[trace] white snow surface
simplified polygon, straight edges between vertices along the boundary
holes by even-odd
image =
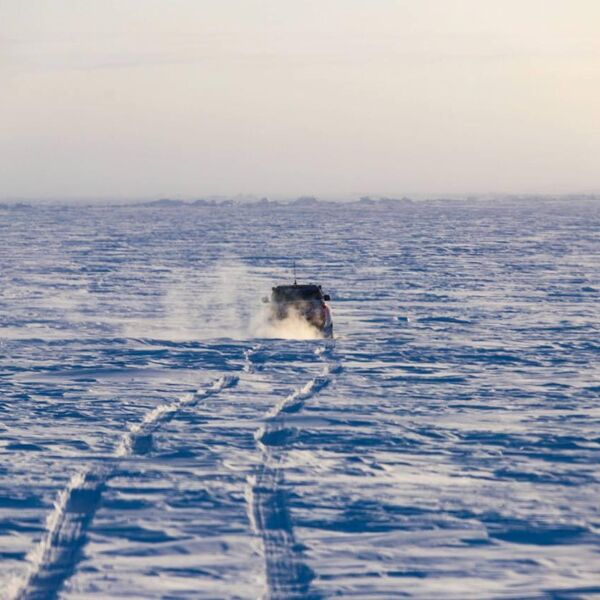
[[[444,201],[394,205],[194,206],[0,206],[0,596],[7,599],[160,598],[583,598],[600,596],[600,344],[600,205],[592,199],[562,201]],[[260,299],[289,278],[294,259],[302,282],[320,283],[332,299],[335,339],[327,340],[297,321],[274,329]]]

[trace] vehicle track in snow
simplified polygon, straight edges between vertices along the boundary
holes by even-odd
[[[172,402],[160,405],[151,411],[138,423],[131,426],[128,432],[124,434],[113,456],[104,463],[75,474],[59,495],[54,504],[54,509],[47,518],[45,535],[29,556],[29,571],[25,576],[14,581],[8,591],[8,598],[14,600],[49,600],[55,598],[65,581],[73,574],[86,541],[86,535],[100,504],[103,492],[109,480],[116,471],[119,461],[136,454],[144,454],[151,445],[151,436],[162,424],[170,420],[183,408],[188,408],[237,384],[238,378],[234,376],[223,376],[208,387],[182,396]]]
[[[293,437],[294,429],[286,424],[286,415],[299,412],[308,400],[330,384],[333,375],[340,371],[340,366],[331,360],[331,347],[318,347],[315,353],[325,364],[321,373],[284,398],[265,415],[265,423],[254,435],[262,456],[261,466],[256,474],[248,477],[246,494],[249,517],[254,531],[261,537],[265,563],[266,597],[275,600],[299,598],[308,599],[321,597],[310,587],[315,575],[305,562],[303,548],[296,540],[288,500],[288,487],[285,482],[283,464],[284,452]]]

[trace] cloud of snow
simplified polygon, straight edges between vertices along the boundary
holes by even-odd
[[[157,316],[150,318],[126,320],[122,325],[122,333],[127,337],[166,339],[173,341],[191,341],[223,338],[240,339],[264,338],[299,339],[322,339],[322,333],[295,312],[291,312],[284,321],[271,321],[269,305],[262,302],[263,296],[270,296],[271,287],[280,281],[274,280],[273,276],[263,270],[252,269],[234,260],[226,260],[209,269],[182,269],[173,272],[168,283]]]

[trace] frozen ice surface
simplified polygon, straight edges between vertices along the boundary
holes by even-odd
[[[25,207],[0,210],[0,586],[4,598],[384,598],[593,597],[600,594],[600,239],[600,205],[591,200],[517,203],[506,200],[382,206],[238,207]],[[301,277],[320,284],[331,294],[336,340],[266,338],[260,298],[275,284],[287,282],[294,257]]]

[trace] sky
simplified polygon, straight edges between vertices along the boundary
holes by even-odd
[[[559,193],[600,192],[600,0],[153,0],[0,0],[0,198],[197,198],[212,195],[320,196],[500,193]]]

